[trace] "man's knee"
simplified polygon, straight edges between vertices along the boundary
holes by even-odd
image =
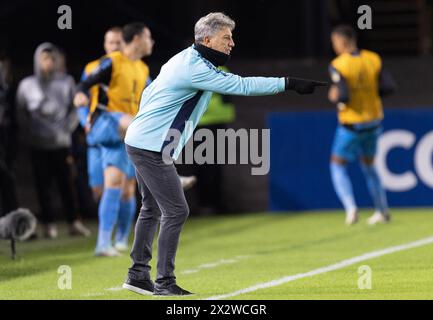
[[[340,157],[336,155],[331,155],[330,163],[332,164],[345,165],[349,162],[347,160]]]
[[[94,199],[97,201],[99,201],[101,199],[103,191],[103,187],[101,186],[94,186],[93,188],[92,186],[92,191]]]
[[[182,206],[179,209],[179,218],[180,216],[183,220],[184,221],[188,218],[190,211],[188,204],[185,201]]]
[[[113,166],[110,166],[104,169],[104,188],[118,188],[123,189],[125,184],[126,176],[121,170]]]
[[[375,177],[377,174],[376,168],[374,165],[374,159],[366,158],[361,158],[361,168],[365,176]]]
[[[369,167],[373,167],[374,163],[374,158],[368,157],[361,157],[360,160],[363,165]]]
[[[163,208],[163,216],[162,214],[163,219],[169,219],[172,221],[174,221],[182,223],[188,218],[190,212],[188,204],[187,204],[185,200],[184,202],[175,204],[174,206],[168,206],[165,208]]]
[[[128,200],[134,198],[136,193],[136,184],[135,179],[130,179],[132,180],[127,180],[123,189],[122,198],[122,200]]]

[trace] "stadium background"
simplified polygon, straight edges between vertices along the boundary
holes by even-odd
[[[42,6],[40,2],[16,0],[12,2],[1,1],[0,9],[0,52],[11,59],[14,86],[25,76],[32,72],[33,52],[37,45],[44,41],[50,41],[61,47],[66,54],[68,71],[78,80],[82,69],[86,62],[102,54],[102,35],[108,27],[134,21],[144,21],[149,25],[156,43],[153,56],[145,60],[150,66],[152,76],[156,77],[162,64],[173,55],[192,43],[193,26],[197,18],[210,11],[223,11],[236,20],[237,26],[234,35],[236,46],[228,66],[234,72],[245,76],[252,75],[277,76],[288,75],[301,76],[307,78],[328,79],[327,66],[333,55],[329,41],[329,33],[332,26],[338,23],[356,24],[357,19],[356,8],[362,4],[370,5],[373,12],[373,29],[359,32],[360,47],[378,51],[384,58],[386,67],[394,76],[399,86],[399,92],[384,101],[385,108],[400,109],[431,108],[433,99],[430,79],[433,68],[431,39],[433,32],[432,19],[433,5],[431,1],[390,0],[366,1],[317,1],[311,0],[295,1],[157,1],[108,1],[100,2],[78,1],[44,1]],[[288,94],[269,97],[233,97],[237,115],[233,128],[266,128],[269,112],[334,110],[334,106],[327,101],[325,89],[307,97]],[[229,212],[246,212],[266,210],[269,206],[269,176],[251,176],[249,165],[231,165],[223,167],[225,180],[223,198]],[[19,196],[22,204],[34,209],[36,204],[26,150],[19,142],[13,148],[16,153],[15,169],[17,176]],[[57,25],[57,7],[66,3],[72,7],[72,30],[58,30]],[[194,213],[194,193],[190,192],[188,196]],[[294,149],[288,156],[297,156]]]

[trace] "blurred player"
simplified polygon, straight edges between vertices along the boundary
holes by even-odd
[[[103,169],[101,159],[101,150],[98,146],[87,143],[88,146],[87,151],[87,160],[89,184],[92,189],[94,198],[98,203],[102,195],[103,185]],[[121,50],[123,42],[122,35],[122,29],[119,27],[112,27],[104,34],[104,49],[106,54]],[[86,129],[90,106],[78,106],[78,112],[81,126]],[[81,81],[83,81],[99,66],[99,59],[98,59],[91,62],[86,65],[82,75]],[[97,94],[99,89],[96,85],[89,90],[90,102],[91,105],[96,105],[98,102]],[[95,106],[91,108],[94,110]]]
[[[133,23],[125,26],[122,30],[122,36],[125,43],[121,51],[112,52],[100,59],[97,68],[80,83],[79,90],[75,97],[74,102],[76,106],[88,105],[89,100],[86,94],[95,84],[97,92],[92,93],[91,114],[91,127],[87,139],[91,145],[100,145],[102,165],[104,172],[103,183],[104,187],[98,211],[99,219],[99,226],[98,239],[95,254],[102,256],[119,256],[118,250],[126,250],[129,231],[134,218],[136,205],[135,194],[135,174],[134,169],[127,156],[124,145],[119,135],[118,128],[122,127],[121,123],[136,114],[141,92],[149,80],[149,67],[139,59],[151,55],[154,42],[149,29],[142,23]],[[111,238],[114,226],[117,222],[118,230],[115,237],[115,245],[118,249],[112,246]]]
[[[330,167],[332,180],[336,192],[346,211],[346,223],[350,225],[358,222],[358,210],[354,197],[351,183],[347,170],[347,164],[357,159],[361,161],[361,167],[376,211],[368,220],[369,224],[381,223],[390,221],[390,217],[385,190],[382,186],[374,164],[378,138],[381,132],[381,123],[383,116],[381,97],[391,93],[395,90],[395,84],[390,75],[383,70],[380,56],[372,51],[358,49],[354,30],[348,26],[338,26],[332,31],[331,38],[332,44],[337,57],[330,63],[330,73],[333,84],[330,88],[328,95],[330,101],[337,104],[339,125],[336,131],[332,151]]]
[[[189,214],[189,209],[173,163],[167,162],[167,158],[177,159],[183,148],[192,135],[194,129],[207,107],[213,92],[224,94],[252,96],[277,94],[286,90],[293,90],[302,94],[312,94],[316,86],[322,86],[326,83],[289,77],[272,78],[258,77],[242,77],[221,71],[218,67],[224,65],[228,60],[234,45],[232,33],[236,23],[227,16],[218,12],[203,17],[195,24],[195,43],[174,56],[164,65],[155,81],[143,91],[139,112],[128,128],[125,139],[127,151],[136,169],[138,184],[143,199],[140,214],[135,229],[134,245],[131,254],[133,262],[123,287],[140,294],[173,295],[189,295],[190,293],[177,285],[174,273],[176,253],[181,230]],[[152,257],[152,245],[159,223],[157,275],[155,285],[150,278],[150,261]],[[188,130],[186,123],[192,124]]]

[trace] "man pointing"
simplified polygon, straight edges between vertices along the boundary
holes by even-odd
[[[174,164],[166,161],[166,154],[176,160],[192,133],[190,126],[194,129],[206,109],[213,92],[224,94],[251,96],[272,95],[288,90],[293,90],[301,94],[313,93],[316,86],[323,86],[327,83],[286,77],[276,78],[254,77],[242,77],[217,69],[227,62],[235,45],[231,34],[235,26],[235,22],[223,13],[210,13],[195,24],[195,43],[173,57],[162,67],[159,76],[143,91],[139,111],[128,128],[125,138],[127,152],[136,169],[138,185],[142,196],[142,206],[135,230],[135,237],[131,257],[133,262],[123,287],[132,291],[143,294],[168,295],[187,295],[191,293],[179,287],[174,274],[176,253],[181,229],[189,213],[189,210]],[[152,257],[152,243],[159,223],[157,275],[155,285],[150,279],[150,261]],[[170,132],[178,132],[174,139]]]

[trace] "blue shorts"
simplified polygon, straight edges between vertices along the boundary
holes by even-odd
[[[125,173],[128,179],[132,179],[135,178],[135,169],[126,152],[125,145],[122,141],[120,143],[109,145],[102,145],[100,146],[102,158],[102,167],[104,170],[109,166],[113,166]]]
[[[375,157],[377,148],[377,142],[383,128],[379,126],[373,129],[360,131],[354,131],[340,125],[337,128],[334,139],[332,150],[332,154],[347,161],[353,161],[362,156],[373,159]]]
[[[89,146],[98,145],[114,145],[122,141],[122,140],[119,134],[119,119],[125,114],[120,112],[110,112],[102,111],[98,116],[96,120],[92,125],[90,131],[87,135],[87,142]]]
[[[102,158],[101,151],[100,147],[96,146],[89,146],[87,149],[87,166],[88,172],[89,184],[92,188],[94,187],[103,186],[103,175]]]

